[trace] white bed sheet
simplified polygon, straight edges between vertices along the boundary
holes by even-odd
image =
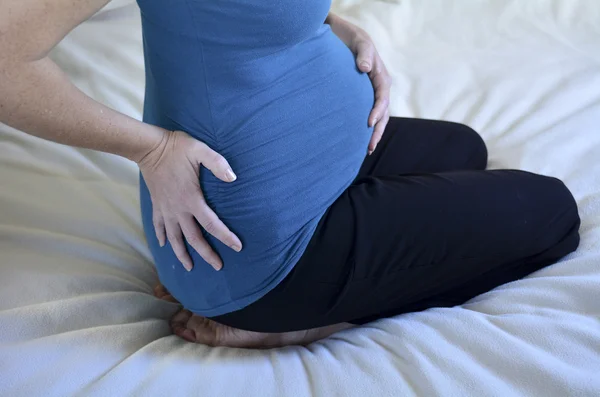
[[[600,2],[593,0],[499,1],[339,0],[336,9],[371,33],[394,78],[392,113],[396,115],[444,119],[466,123],[479,130],[489,145],[491,168],[520,168],[563,178],[580,204],[582,242],[578,251],[558,263],[527,278],[499,288],[457,308],[432,310],[383,320],[345,332],[305,348],[294,347],[265,351],[213,348],[187,343],[169,334],[168,319],[177,306],[153,298],[152,289],[157,280],[141,228],[135,165],[122,158],[48,143],[0,125],[0,396],[134,395],[265,396],[536,395],[600,395],[600,72]],[[138,118],[143,98],[143,67],[138,12],[130,0],[117,1],[68,36],[52,55],[78,85],[100,101]]]

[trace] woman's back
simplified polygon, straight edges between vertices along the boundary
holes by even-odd
[[[161,279],[167,288],[174,287],[184,295],[175,296],[189,309],[208,316],[229,312],[245,306],[265,294],[287,275],[305,249],[321,216],[355,177],[365,156],[371,132],[366,123],[373,104],[372,86],[367,76],[356,70],[353,54],[323,23],[330,5],[316,0],[291,0],[284,2],[266,2],[258,0],[215,1],[179,0],[168,3],[139,0],[143,17],[147,78],[145,121],[172,130],[183,130],[207,144],[227,159],[239,178],[232,185],[221,182],[204,168],[201,173],[201,186],[208,202],[223,221],[243,241],[244,249],[238,254],[208,235],[209,241],[224,260],[224,269],[217,273],[189,248],[196,267],[189,274],[180,266],[170,247],[159,248],[152,229],[150,197],[142,180],[142,207],[145,226]]]

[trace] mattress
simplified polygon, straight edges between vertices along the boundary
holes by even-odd
[[[467,123],[482,134],[490,150],[490,168],[518,168],[562,178],[577,198],[582,219],[580,249],[563,260],[524,279],[502,286],[456,308],[435,309],[384,319],[340,333],[306,347],[289,347],[264,351],[213,347],[187,343],[170,333],[168,320],[178,307],[151,295],[157,279],[141,227],[138,194],[138,172],[135,164],[115,156],[49,143],[0,124],[0,396],[165,396],[436,396],[600,395],[600,131],[600,2],[593,0],[499,1],[340,0],[334,3],[336,11],[370,32],[394,79],[391,114],[399,116],[441,119]],[[81,89],[101,102],[140,119],[144,84],[139,11],[132,0],[115,1],[70,34],[50,55]]]

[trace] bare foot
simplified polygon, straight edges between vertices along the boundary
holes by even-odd
[[[262,333],[242,330],[224,325],[204,317],[196,315],[185,309],[182,309],[172,317],[170,323],[173,333],[190,342],[205,344],[211,346],[222,346],[242,348],[253,348],[262,349],[280,347],[292,345],[307,345],[313,342],[327,337],[339,331],[355,326],[348,323],[342,323],[319,328],[285,333]],[[165,287],[160,284],[154,290],[154,294],[159,298],[175,303],[179,303],[168,291]]]
[[[175,303],[179,303],[168,291],[163,285],[159,283],[154,289],[154,294],[157,298],[171,302]]]
[[[204,317],[194,314],[187,310],[183,309],[175,314],[171,320],[171,327],[174,333],[187,341],[204,344],[211,346],[222,346],[242,348],[253,348],[262,349],[280,347],[292,345],[307,345],[313,342],[327,337],[339,331],[353,327],[350,323],[342,323],[324,327],[292,332],[280,333],[262,333],[243,330],[224,325]]]

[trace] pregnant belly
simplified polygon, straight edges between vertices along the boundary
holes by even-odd
[[[319,41],[314,56],[301,64],[296,64],[276,82],[255,91],[238,92],[235,100],[213,101],[213,106],[220,110],[219,120],[223,120],[216,149],[225,156],[239,177],[233,185],[221,182],[205,170],[201,176],[201,183],[209,204],[227,225],[240,236],[247,250],[248,262],[259,263],[265,253],[282,250],[293,244],[294,237],[302,227],[320,217],[325,211],[354,179],[364,159],[372,132],[368,125],[368,116],[373,105],[373,90],[369,77],[356,69],[353,55],[333,34]],[[245,86],[238,81],[235,86]]]
[[[357,71],[353,54],[326,26],[315,37],[287,50],[263,58],[241,62],[228,62],[207,50],[207,67],[206,84],[191,84],[183,72],[186,81],[175,80],[177,88],[161,86],[173,81],[151,81],[147,90],[145,118],[166,128],[179,128],[206,142],[229,161],[239,179],[230,184],[217,180],[207,169],[201,168],[200,182],[207,201],[224,223],[241,238],[244,248],[238,255],[209,236],[208,240],[222,257],[227,268],[247,268],[247,264],[274,266],[290,257],[292,252],[301,250],[319,218],[354,179],[364,159],[372,132],[368,125],[368,117],[373,105],[373,89],[368,76]],[[148,195],[142,195],[144,222],[151,224]],[[206,86],[207,92],[196,96],[193,92]],[[193,108],[200,108],[201,115],[196,114]],[[171,79],[176,79],[179,74],[170,74]],[[205,105],[201,98],[210,98]],[[194,89],[184,89],[188,84]]]

